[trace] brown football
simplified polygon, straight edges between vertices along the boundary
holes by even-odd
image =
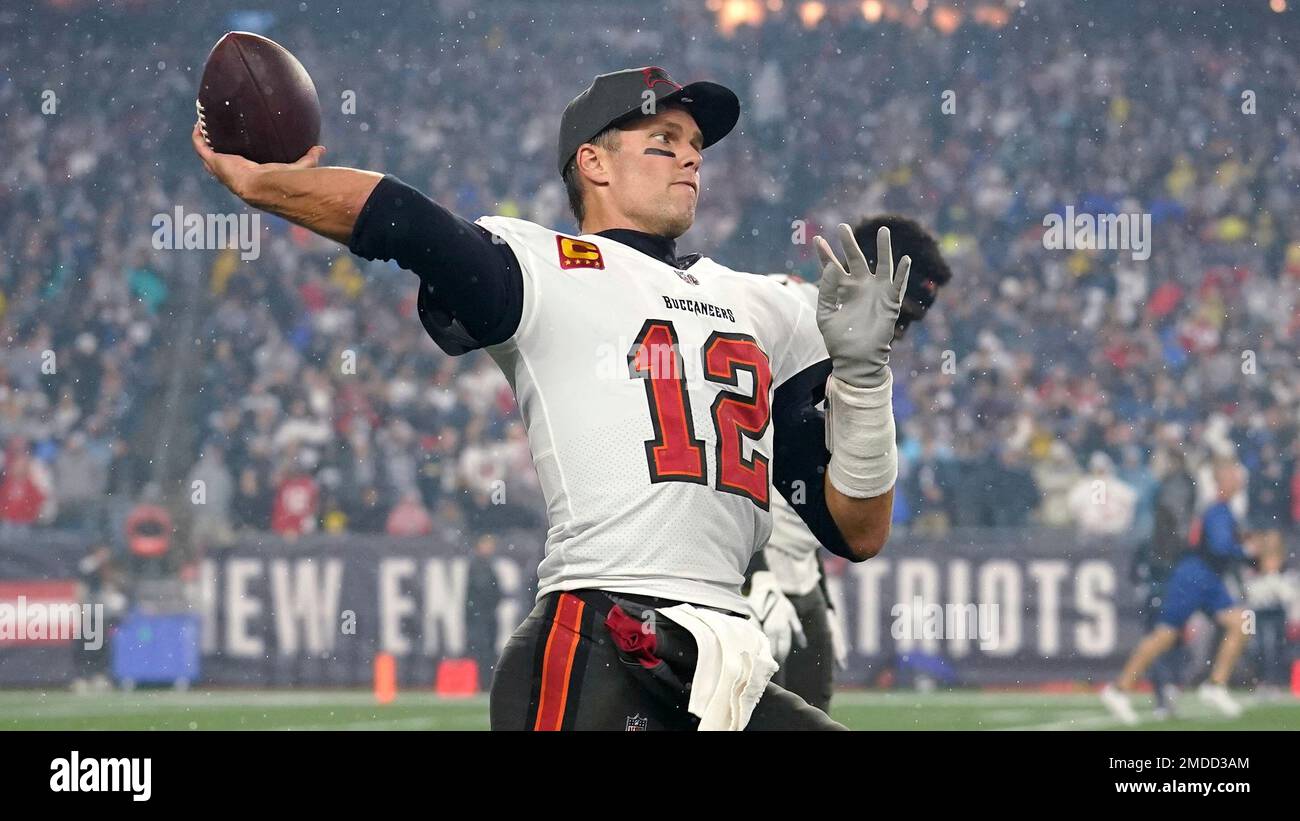
[[[209,145],[217,152],[238,154],[259,163],[296,161],[319,141],[321,117],[319,99],[312,79],[300,62],[287,50],[270,39],[249,32],[228,32],[216,43],[209,55],[203,71],[197,101],[200,130]]]

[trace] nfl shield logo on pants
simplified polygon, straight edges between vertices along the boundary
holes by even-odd
[[[626,727],[626,731],[647,731],[648,727],[648,718],[640,717],[638,712],[638,714],[627,718]]]

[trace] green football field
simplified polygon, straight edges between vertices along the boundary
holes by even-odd
[[[402,692],[394,703],[378,706],[370,693],[353,691],[138,691],[80,695],[65,691],[0,691],[0,730],[85,729],[116,730],[219,730],[242,729],[324,730],[486,730],[488,725],[486,696],[450,699],[423,692]],[[1094,694],[958,691],[933,693],[841,691],[833,701],[832,716],[855,730],[1077,730],[1126,729],[1107,714]],[[1146,720],[1136,729],[1165,730],[1208,729],[1300,730],[1300,698],[1258,702],[1248,693],[1235,694],[1248,709],[1239,720],[1226,719],[1198,701],[1192,691],[1183,695],[1179,717],[1164,722],[1151,719],[1149,698],[1138,696],[1134,703]]]

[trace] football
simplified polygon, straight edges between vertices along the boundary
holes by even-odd
[[[318,142],[320,134],[320,104],[313,81],[304,67],[290,52],[274,41],[256,34],[236,31],[227,33],[215,44],[206,61],[196,103],[200,130],[209,145],[217,152],[237,154],[259,163],[296,161]]]

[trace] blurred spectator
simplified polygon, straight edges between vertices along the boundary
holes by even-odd
[[[1271,541],[1280,540],[1282,531],[1288,525],[1291,490],[1288,479],[1293,468],[1284,461],[1281,450],[1271,441],[1262,447],[1250,476],[1248,489],[1249,503],[1249,519],[1251,530],[1258,531]]]
[[[273,492],[260,465],[250,464],[241,470],[234,501],[234,523],[240,530],[269,530],[271,526],[271,515]]]
[[[77,569],[80,577],[78,599],[85,604],[103,606],[103,621],[101,625],[103,646],[91,649],[84,640],[71,642],[74,664],[73,690],[79,692],[90,690],[102,691],[110,689],[109,666],[111,655],[108,649],[110,638],[129,606],[129,582],[125,574],[115,561],[110,546],[98,541],[79,563]]]
[[[946,508],[950,521],[954,526],[963,527],[981,526],[982,516],[989,494],[988,474],[985,468],[985,460],[980,450],[973,442],[962,440],[954,447],[954,458],[941,461],[939,483],[947,492]]]
[[[416,477],[417,485],[421,495],[431,506],[436,508],[441,500],[456,490],[456,457],[459,447],[459,439],[457,431],[454,427],[446,426],[441,429],[436,436],[426,436],[421,438]]]
[[[389,514],[385,531],[388,535],[400,537],[427,536],[433,532],[433,524],[431,516],[420,500],[418,493],[407,492]]]
[[[347,533],[349,529],[349,523],[348,518],[335,494],[331,493],[326,496],[322,509],[322,529],[325,533],[335,535]]]
[[[1184,451],[1174,446],[1159,453],[1159,469],[1160,477],[1154,500],[1153,525],[1151,536],[1151,575],[1154,581],[1162,582],[1177,560],[1190,545],[1190,529],[1196,510],[1196,485],[1187,468]]]
[[[1052,527],[1064,527],[1074,521],[1069,502],[1071,492],[1078,484],[1081,471],[1067,443],[1057,441],[1050,445],[1047,458],[1040,460],[1034,469],[1034,479],[1042,494],[1042,501],[1039,518],[1042,524]]]
[[[1294,608],[1300,595],[1300,581],[1293,574],[1285,574],[1286,552],[1280,541],[1267,540],[1257,543],[1257,572],[1251,574],[1245,581],[1246,604],[1255,612],[1256,628],[1253,636],[1252,649],[1261,691],[1267,696],[1278,697],[1284,695],[1289,683],[1291,660],[1287,645],[1287,625],[1288,611]]]
[[[193,503],[196,482],[202,482],[203,503],[192,505],[193,517],[191,525],[191,538],[197,555],[201,555],[207,548],[226,546],[234,540],[231,508],[235,495],[234,480],[225,464],[223,448],[210,443],[189,473],[186,488]]]
[[[991,502],[991,524],[995,526],[1019,527],[1025,525],[1038,504],[1040,495],[1032,476],[1023,463],[1023,457],[1020,451],[1008,447],[1001,450],[998,465],[994,468],[990,483],[995,495]]]
[[[1113,462],[1104,452],[1094,452],[1089,461],[1089,474],[1080,480],[1070,492],[1067,504],[1080,534],[1086,537],[1093,537],[1125,534],[1131,531],[1137,498],[1136,492],[1116,475]]]
[[[1127,538],[1134,543],[1146,543],[1150,541],[1154,528],[1154,507],[1158,484],[1157,479],[1146,462],[1140,449],[1133,445],[1127,445],[1122,450],[1122,463],[1118,472],[1119,479],[1133,489],[1135,496],[1135,506],[1131,531]]]
[[[16,529],[20,531],[36,523],[46,504],[48,482],[42,481],[39,469],[27,451],[26,442],[16,439],[6,451],[3,475],[0,479],[0,525],[7,529]]]
[[[948,454],[941,451],[940,444],[933,439],[920,441],[920,453],[910,475],[912,482],[904,487],[916,502],[915,527],[919,533],[943,535],[950,526],[950,519],[947,513],[945,491],[942,482],[944,472],[941,464]]]
[[[540,515],[534,510],[508,498],[504,483],[490,492],[485,489],[476,489],[470,492],[468,500],[463,503],[467,524],[473,534],[495,533],[510,528],[528,528],[542,525]]]
[[[375,534],[384,532],[387,521],[379,490],[374,485],[368,485],[363,487],[353,501],[351,511],[348,516],[351,532],[370,534]]]
[[[107,486],[106,465],[86,448],[86,434],[78,432],[71,434],[54,463],[54,487],[58,501],[58,519],[56,524],[88,534],[96,534],[101,526],[102,505]]]
[[[312,417],[308,414],[307,403],[301,399],[297,399],[291,405],[288,417],[277,428],[272,438],[272,444],[278,450],[283,451],[292,447],[305,445],[314,448],[318,448],[328,443],[331,437],[330,427],[323,421]],[[313,449],[310,453],[316,453]]]
[[[275,492],[275,498],[271,516],[271,530],[290,541],[316,530],[319,500],[319,488],[313,477],[295,466],[283,471]]]

